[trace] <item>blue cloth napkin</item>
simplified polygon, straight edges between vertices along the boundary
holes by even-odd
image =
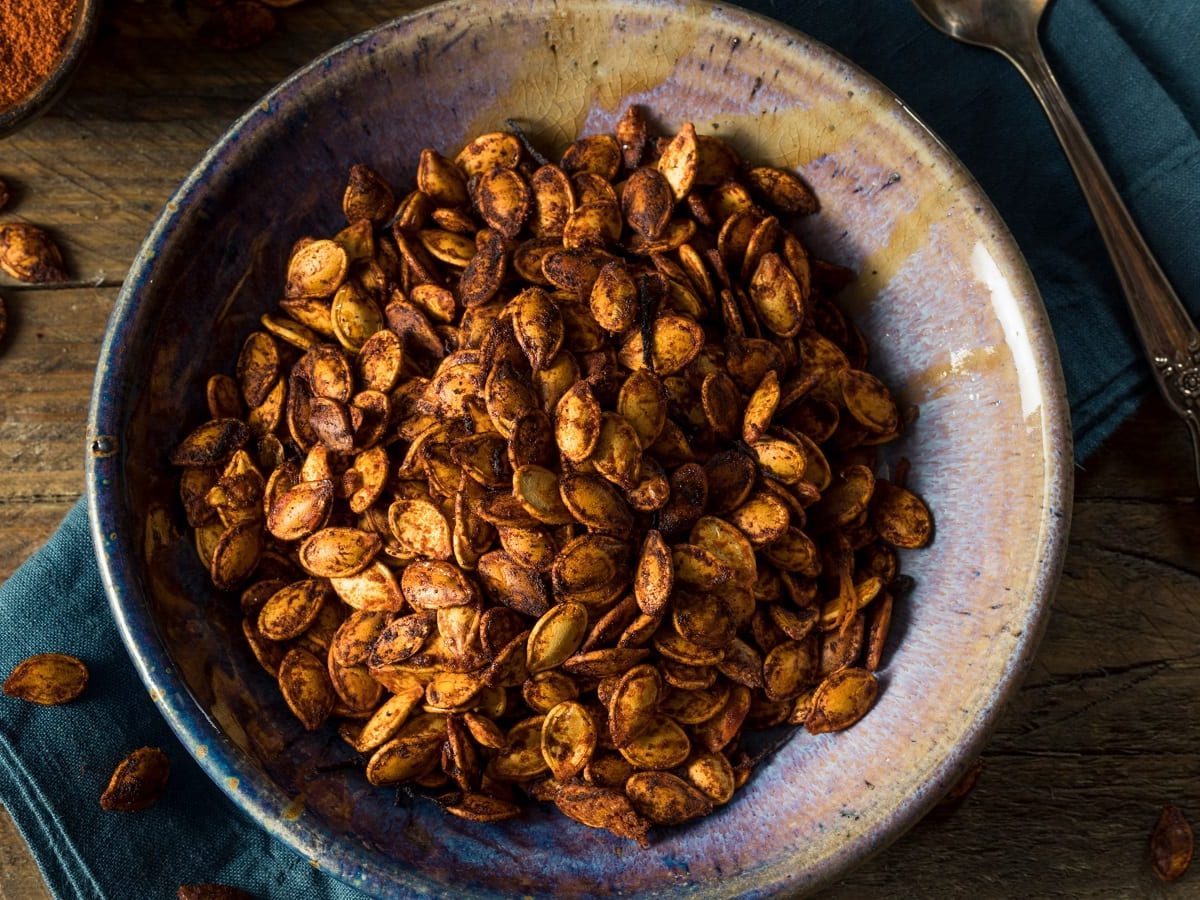
[[[324,875],[256,828],[208,781],[161,720],[129,662],[110,618],[91,550],[82,502],[46,546],[0,589],[0,674],[34,651],[64,651],[83,657],[93,674],[85,697],[66,707],[44,709],[0,697],[0,797],[30,845],[51,890],[59,897],[169,898],[179,883],[211,881],[233,884],[265,898],[351,898],[363,896]],[[1081,195],[1046,122],[1019,76],[998,55],[953,43],[926,26],[904,0],[762,0],[744,5],[801,29],[833,46],[893,88],[961,157],[999,208],[1028,258],[1050,311],[1066,371],[1079,459],[1091,453],[1148,391],[1149,375],[1107,258]],[[1193,249],[1200,227],[1200,72],[1200,4],[1178,0],[1056,0],[1043,33],[1050,59],[1116,182],[1179,293],[1195,314],[1200,304],[1200,255]],[[145,744],[164,747],[173,764],[170,788],[156,808],[137,814],[103,813],[96,802],[115,764],[130,750]]]
[[[81,498],[47,544],[0,588],[0,614],[5,636],[0,643],[0,673],[6,675],[21,660],[37,652],[64,652],[81,658],[91,672],[88,688],[77,701],[58,707],[41,707],[0,695],[0,798],[31,848],[52,893],[64,900],[99,898],[106,900],[172,900],[180,884],[214,882],[237,886],[261,898],[356,900],[365,895],[327,876],[253,824],[216,788],[170,731],[135,672],[113,622],[95,562],[84,503]],[[97,803],[115,767],[128,752],[143,746],[161,747],[170,758],[171,774],[164,795],[154,807],[138,813],[105,812]]]

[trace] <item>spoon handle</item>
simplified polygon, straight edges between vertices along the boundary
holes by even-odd
[[[1192,438],[1198,482],[1200,478],[1200,335],[1133,220],[1062,91],[1035,39],[1025,43],[1021,49],[1005,53],[1030,85],[1047,114],[1074,171],[1104,241],[1133,316],[1142,345],[1150,361],[1159,388],[1171,409],[1184,419]]]

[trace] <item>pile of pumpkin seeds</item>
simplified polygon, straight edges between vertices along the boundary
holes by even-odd
[[[435,791],[447,813],[484,823],[518,816],[524,799],[553,801],[571,819],[646,843],[648,826],[680,824],[729,801],[756,762],[743,740],[745,731],[789,724],[816,734],[849,728],[871,708],[897,589],[897,552],[930,541],[931,513],[915,494],[878,474],[877,448],[900,435],[905,421],[887,388],[868,371],[864,336],[832,301],[852,273],[812,256],[786,224],[819,210],[813,191],[789,170],[748,165],[728,144],[686,125],[672,138],[654,138],[636,108],[609,134],[580,138],[553,165],[516,132],[489,133],[472,140],[452,159],[422,150],[414,190],[399,200],[378,172],[356,164],[343,194],[347,226],[331,238],[302,238],[289,256],[283,302],[243,344],[234,375],[214,374],[206,386],[210,416],[172,454],[198,554],[220,590],[240,589],[245,640],[306,729],[332,724],[363,760],[372,785],[416,784]]]

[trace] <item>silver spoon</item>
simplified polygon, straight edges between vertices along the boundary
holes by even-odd
[[[1050,0],[912,0],[921,14],[935,27],[956,40],[998,51],[1018,69],[1041,103],[1073,169],[1102,236],[1131,311],[1142,344],[1162,394],[1173,411],[1183,418],[1191,433],[1198,483],[1200,479],[1200,335],[1139,231],[1074,113],[1070,108],[1040,48],[1037,35],[1039,22]]]

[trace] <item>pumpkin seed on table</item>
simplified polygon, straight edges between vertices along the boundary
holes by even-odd
[[[106,789],[100,799],[100,806],[107,811],[135,812],[144,810],[155,804],[164,790],[170,771],[169,760],[164,752],[158,748],[144,747],[134,751],[117,766]]]
[[[1173,882],[1182,877],[1189,867],[1194,852],[1194,837],[1192,828],[1181,810],[1175,806],[1164,806],[1152,832],[1150,845],[1151,861],[1155,875],[1164,882]]]
[[[179,886],[176,896],[178,900],[253,900],[253,896],[245,891],[226,885],[214,883],[200,883]]]
[[[82,694],[88,683],[89,673],[85,665],[75,657],[57,653],[44,653],[28,657],[17,665],[3,683],[3,693],[35,704],[47,706],[66,704],[76,699]]]
[[[9,222],[0,224],[0,270],[19,281],[34,284],[60,282],[68,279],[60,249],[49,234],[39,227],[25,223]]]
[[[446,813],[477,824],[516,818],[527,801],[549,801],[577,822],[645,843],[650,825],[679,825],[732,800],[751,770],[731,757],[747,732],[789,721],[815,735],[853,727],[874,705],[892,611],[897,549],[919,549],[933,538],[933,516],[917,493],[877,475],[879,447],[901,436],[906,422],[886,385],[867,371],[864,337],[834,303],[846,276],[808,250],[780,219],[819,212],[817,197],[796,172],[746,163],[725,143],[688,125],[660,140],[634,107],[611,134],[576,139],[555,163],[534,158],[523,139],[502,130],[478,136],[453,156],[425,147],[408,193],[368,166],[353,164],[340,196],[347,223],[297,241],[287,259],[281,302],[243,342],[235,369],[205,382],[208,415],[170,454],[199,556],[219,589],[240,591],[244,639],[305,729],[332,726],[366,761],[368,782],[433,790]]]

